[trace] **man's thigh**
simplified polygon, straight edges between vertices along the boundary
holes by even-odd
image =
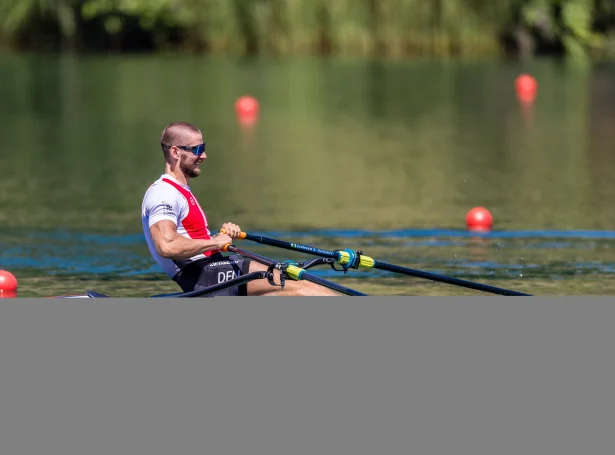
[[[277,286],[272,286],[267,279],[259,279],[250,281],[247,285],[247,295],[256,296],[267,294],[276,293],[283,295],[312,296],[337,296],[339,294],[329,289],[305,280],[297,281],[287,277],[283,291],[280,289],[280,272],[274,269],[274,280]],[[249,272],[265,271],[269,268],[262,264],[252,261],[249,265]]]
[[[198,273],[192,273],[182,278],[179,283],[184,291],[200,290],[215,285],[224,283],[245,274],[249,272],[251,260],[237,255],[233,255],[223,259],[215,261],[205,265]],[[248,294],[246,284],[240,284],[209,295],[213,296],[244,296]]]

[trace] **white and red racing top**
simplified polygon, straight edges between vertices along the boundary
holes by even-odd
[[[154,245],[149,228],[154,224],[162,220],[169,220],[176,224],[177,233],[185,237],[195,239],[211,239],[207,218],[204,212],[188,186],[182,184],[170,175],[164,174],[151,185],[145,193],[142,205],[142,224],[144,233],[151,255],[169,277],[173,278],[181,267],[196,260],[208,257],[221,251],[217,250],[207,251],[182,261],[165,258],[159,255]]]

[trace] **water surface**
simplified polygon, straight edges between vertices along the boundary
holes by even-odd
[[[233,60],[187,56],[1,56],[0,61],[0,170],[0,267],[13,271],[20,280],[20,295],[53,295],[95,286],[114,295],[145,296],[162,289],[176,291],[178,286],[166,280],[149,257],[141,232],[140,207],[144,190],[163,172],[159,136],[166,123],[179,120],[193,122],[203,130],[209,153],[201,176],[191,183],[214,228],[231,219],[248,232],[260,232],[325,248],[353,247],[384,261],[537,294],[603,294],[612,292],[615,216],[610,204],[615,193],[614,152],[615,96],[612,67],[576,67],[547,60],[523,64],[494,61],[371,61],[343,59]],[[427,294],[465,293],[464,289],[370,271],[356,271],[346,276],[322,268],[320,275],[378,293]],[[478,204],[490,208],[495,222],[491,235],[476,237],[465,232],[465,213]],[[261,104],[261,120],[251,128],[238,124],[232,107],[236,99],[246,93],[257,97]],[[514,78],[521,72],[531,72],[539,81],[539,96],[533,105],[522,105],[514,95]],[[297,258],[292,253],[244,243],[240,246],[280,259]]]

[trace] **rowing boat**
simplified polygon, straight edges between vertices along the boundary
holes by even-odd
[[[65,298],[69,299],[78,298],[107,298],[111,297],[111,296],[91,290],[86,290],[84,294],[63,295],[59,296],[54,296],[51,298]]]
[[[233,245],[226,245],[223,250],[251,259],[267,266],[267,271],[252,272],[206,288],[194,291],[152,295],[150,298],[165,298],[214,297],[219,291],[258,279],[267,279],[272,286],[279,286],[283,288],[287,279],[309,281],[333,290],[345,295],[356,296],[368,295],[358,291],[318,277],[306,271],[318,265],[329,265],[335,270],[346,274],[349,270],[361,268],[376,269],[453,285],[504,296],[528,296],[532,295],[520,292],[446,276],[400,266],[376,260],[366,255],[361,251],[355,251],[347,248],[342,250],[327,250],[319,248],[241,232],[240,239],[247,240],[257,243],[312,255],[314,258],[307,262],[283,261],[276,261],[237,247]],[[84,294],[56,296],[54,298],[108,298],[112,296],[88,289]],[[280,282],[275,284],[273,270],[279,270]]]

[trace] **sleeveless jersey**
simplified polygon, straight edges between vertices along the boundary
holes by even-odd
[[[193,239],[211,239],[207,218],[204,212],[188,186],[182,184],[169,174],[164,174],[149,187],[145,194],[142,205],[142,225],[149,251],[156,262],[170,278],[173,278],[180,269],[191,262],[208,257],[220,252],[220,250],[212,250],[203,252],[185,260],[174,260],[160,256],[155,247],[149,228],[154,224],[162,220],[169,220],[175,223],[177,231],[182,236]]]

